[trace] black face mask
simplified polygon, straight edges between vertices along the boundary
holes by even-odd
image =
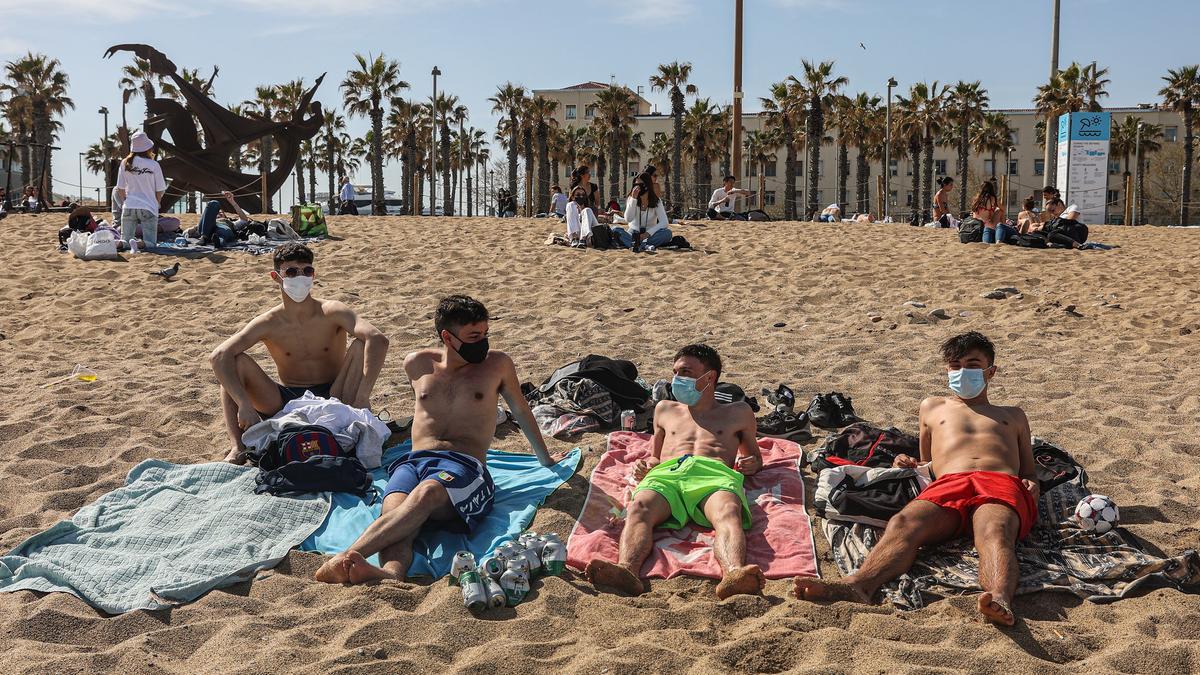
[[[582,207],[588,206],[588,197],[580,195],[576,197],[574,201],[578,205]]]
[[[470,343],[463,342],[455,351],[467,362],[473,364],[478,364],[483,362],[487,357],[489,350],[489,344],[488,339],[486,336],[476,342]]]

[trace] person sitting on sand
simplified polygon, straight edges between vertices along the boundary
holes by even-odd
[[[1028,418],[1019,407],[994,405],[989,401],[987,387],[996,374],[995,351],[991,341],[976,331],[948,338],[940,347],[953,396],[926,398],[920,406],[920,462],[930,464],[935,481],[890,520],[884,533],[857,572],[837,582],[804,577],[795,579],[795,594],[799,599],[845,600],[870,603],[879,587],[909,570],[921,547],[936,544],[971,533],[979,556],[979,581],[984,590],[976,606],[985,619],[1010,626],[1016,618],[1010,606],[1020,578],[1014,544],[1028,534],[1037,517],[1038,488]],[[916,467],[919,460],[902,454],[895,459],[894,467]]]
[[[321,398],[334,398],[354,407],[367,408],[388,348],[388,340],[380,331],[342,302],[315,299],[310,293],[315,274],[313,252],[301,243],[286,243],[275,249],[271,279],[281,287],[283,302],[252,320],[212,352],[210,362],[222,389],[222,406],[227,430],[233,445],[225,460],[239,464],[245,462],[245,448],[240,437],[247,428],[279,412],[287,403],[304,395],[306,390]],[[260,342],[264,344],[275,363],[281,383],[274,382],[246,351]],[[347,346],[348,335],[354,340]]]
[[[955,181],[952,177],[946,176],[937,179],[938,191],[934,194],[932,202],[933,220],[942,228],[949,228],[953,226],[953,218],[950,211],[949,204],[949,194],[954,188]]]
[[[552,192],[548,215],[556,216],[561,219],[565,217],[568,200],[567,196],[558,184],[551,185]]]
[[[1041,229],[1042,225],[1038,215],[1035,211],[1036,201],[1031,197],[1024,200],[1022,206],[1022,211],[1018,212],[1016,228],[1018,233],[1024,235]]]
[[[357,583],[379,579],[403,580],[411,563],[413,539],[426,523],[451,530],[471,532],[492,508],[495,487],[486,466],[487,453],[495,432],[498,397],[503,396],[542,466],[553,466],[566,454],[549,455],[532,412],[521,391],[520,382],[512,359],[502,352],[490,350],[488,337],[489,315],[484,305],[468,296],[456,295],[442,299],[436,310],[434,324],[441,346],[410,353],[403,364],[414,391],[415,409],[411,430],[413,451],[389,467],[390,479],[385,490],[381,514],[349,549],[325,562],[314,576],[319,581],[329,583]],[[378,553],[382,567],[371,565],[365,558]]]
[[[1040,227],[1031,228],[1031,231],[1036,231],[1044,228],[1045,224],[1061,216],[1065,210],[1066,205],[1060,198],[1054,197],[1045,202],[1045,207],[1039,215]]]
[[[565,211],[565,221],[569,246],[577,248],[585,248],[591,244],[592,232],[599,222],[590,204],[590,200],[586,190],[583,186],[577,186],[572,189],[571,201],[567,203]]]
[[[714,554],[724,574],[715,591],[720,599],[739,594],[760,594],[766,581],[758,566],[745,564],[746,547],[744,530],[751,526],[751,515],[743,487],[744,476],[755,474],[763,465],[756,439],[756,422],[752,410],[744,401],[722,405],[713,396],[723,366],[715,349],[699,343],[680,348],[674,359],[672,389],[675,401],[661,400],[655,408],[652,456],[635,464],[634,477],[640,481],[628,506],[620,544],[618,564],[599,559],[588,562],[585,572],[592,584],[612,588],[637,596],[645,591],[639,573],[653,546],[653,528],[681,529],[690,521],[715,530]]]
[[[233,208],[236,219],[224,212],[219,201],[213,200],[208,201],[195,231],[202,245],[214,245],[217,249],[238,240],[237,229],[248,226],[251,222],[249,215],[242,209],[231,192],[223,191],[222,196]]]
[[[818,222],[825,222],[832,223],[841,221],[841,212],[840,205],[836,204],[832,204],[824,208],[817,218]]]
[[[628,233],[622,228],[614,227],[613,232],[622,247],[631,248],[635,253],[641,250],[651,251],[670,242],[673,237],[664,205],[657,195],[651,174],[644,172],[634,179],[634,183],[627,201],[623,219],[629,226]]]
[[[734,201],[741,196],[749,196],[754,193],[748,190],[734,187],[735,177],[727,174],[723,179],[722,187],[716,189],[711,195],[706,215],[707,219],[718,220],[727,220],[735,217]]]

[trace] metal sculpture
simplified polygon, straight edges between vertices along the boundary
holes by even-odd
[[[180,76],[174,63],[158,50],[143,44],[119,44],[109,48],[104,55],[106,59],[119,51],[129,51],[147,61],[153,73],[171,79],[188,105],[166,98],[154,98],[148,102],[149,117],[142,129],[158,147],[169,152],[160,162],[164,176],[171,182],[159,207],[168,211],[185,193],[198,191],[212,197],[226,190],[234,193],[240,205],[249,212],[259,212],[262,201],[261,175],[245,173],[229,164],[234,152],[248,143],[270,136],[279,150],[278,163],[267,173],[265,191],[267,202],[284,185],[294,167],[302,143],[316,136],[322,124],[321,104],[311,100],[323,80],[323,73],[303,95],[288,121],[278,122],[268,119],[237,115],[214,101],[207,95],[207,87],[198,87]],[[201,144],[196,122],[200,124],[205,141]]]

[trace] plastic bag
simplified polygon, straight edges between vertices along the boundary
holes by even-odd
[[[85,259],[89,237],[89,233],[78,231],[72,231],[67,242],[67,247],[68,251],[78,258]]]
[[[118,257],[117,250],[117,240],[115,235],[110,230],[98,230],[88,236],[86,251],[83,258],[87,260],[108,259],[115,259]]]

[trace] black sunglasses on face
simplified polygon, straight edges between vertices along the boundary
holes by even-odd
[[[298,268],[294,267],[285,269],[282,272],[286,277],[293,278],[300,274],[302,274],[307,277],[312,277],[315,272],[314,268],[311,266],[307,266],[303,268]]]

